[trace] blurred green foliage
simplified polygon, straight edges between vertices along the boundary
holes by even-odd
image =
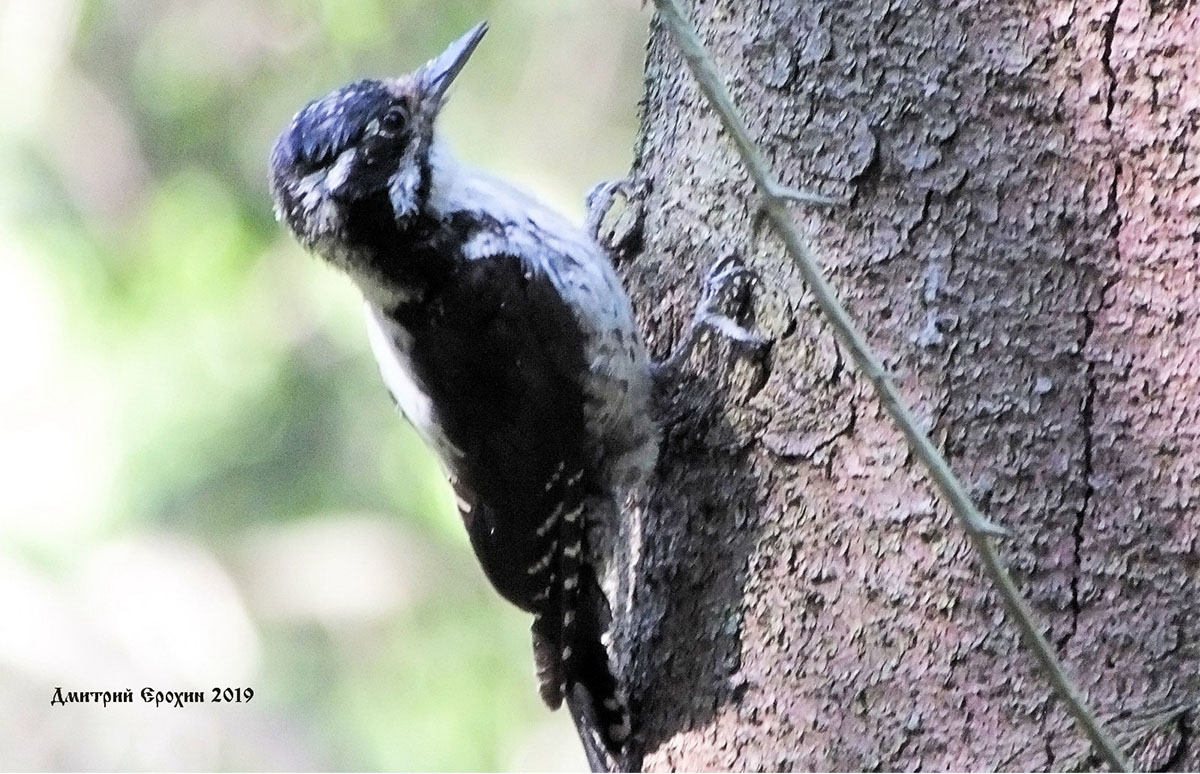
[[[442,126],[463,156],[523,182],[578,217],[587,186],[627,170],[635,128],[645,19],[634,0],[447,2],[204,0],[197,2],[9,0],[0,3],[0,85],[7,109],[0,119],[0,318],[8,373],[0,392],[5,503],[0,514],[0,621],[0,717],[38,707],[27,723],[49,727],[51,742],[36,742],[0,721],[0,767],[472,769],[582,765],[566,714],[549,715],[537,702],[525,618],[492,595],[474,564],[441,473],[410,428],[395,416],[367,350],[358,301],[349,283],[300,251],[273,221],[266,183],[265,157],[275,134],[305,102],[351,79],[413,69],[482,17],[493,29],[457,85]],[[242,680],[256,689],[255,703],[205,707],[207,726],[96,706],[43,709],[56,684],[68,691],[140,686],[158,680],[163,689],[195,690]],[[193,671],[184,652],[221,652],[228,645],[248,667]],[[169,628],[155,605],[191,620],[233,621],[227,627]],[[356,578],[378,556],[404,572]],[[212,581],[181,584],[190,594],[172,594],[175,572]],[[173,557],[164,567],[124,557],[161,556]],[[152,671],[138,653],[160,654]]]

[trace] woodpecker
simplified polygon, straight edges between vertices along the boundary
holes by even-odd
[[[354,82],[304,106],[277,139],[270,155],[271,188],[277,216],[304,246],[351,278],[364,297],[370,345],[394,401],[439,458],[457,494],[460,514],[485,575],[504,598],[533,615],[532,636],[541,697],[553,709],[567,699],[594,769],[618,767],[631,731],[626,701],[602,640],[610,617],[588,531],[597,519],[612,518],[625,494],[644,480],[655,464],[659,436],[650,412],[651,365],[624,289],[596,239],[512,184],[459,164],[435,136],[435,123],[450,87],[487,30],[482,22],[418,70],[398,78]]]
[[[652,363],[633,317],[631,303],[598,239],[596,208],[606,208],[620,186],[604,185],[592,192],[588,227],[582,230],[516,186],[458,163],[435,136],[436,120],[452,84],[488,29],[482,22],[416,71],[398,78],[356,81],[306,105],[280,134],[270,154],[270,180],[276,215],[304,246],[351,278],[364,298],[370,346],[395,403],[439,458],[458,497],[460,514],[484,573],[503,598],[533,615],[532,640],[541,698],[553,709],[567,702],[593,771],[633,768],[629,707],[605,645],[611,610],[600,584],[625,496],[647,479],[657,460],[659,435],[650,407],[653,383],[676,370],[705,329],[756,348],[767,343],[718,311],[722,289],[749,274],[732,255],[713,264],[695,314],[675,352],[661,363]]]

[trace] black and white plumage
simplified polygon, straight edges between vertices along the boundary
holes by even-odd
[[[567,699],[594,767],[618,765],[631,728],[625,702],[601,638],[610,623],[588,530],[598,518],[617,513],[623,493],[647,476],[657,457],[657,433],[650,415],[650,364],[626,294],[601,247],[579,228],[508,183],[459,165],[434,139],[434,124],[449,86],[487,29],[482,23],[417,72],[393,80],[360,80],[306,106],[283,132],[271,152],[272,190],[278,215],[304,245],[352,277],[366,299],[369,339],[389,390],[402,411],[440,457],[459,497],[461,515],[484,572],[502,596],[533,615],[534,653],[543,699],[554,708]]]

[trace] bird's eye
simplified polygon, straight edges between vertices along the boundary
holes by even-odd
[[[386,111],[381,120],[381,128],[390,133],[394,133],[402,129],[407,124],[408,120],[407,110],[399,106],[392,106]]]

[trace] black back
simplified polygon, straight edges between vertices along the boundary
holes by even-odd
[[[533,610],[533,596],[546,587],[544,578],[526,573],[546,553],[547,544],[531,538],[558,507],[579,503],[585,483],[578,478],[567,493],[567,476],[582,469],[585,456],[584,396],[581,378],[586,372],[583,333],[548,278],[529,270],[518,257],[502,256],[458,263],[422,302],[403,305],[392,314],[414,338],[410,355],[414,374],[436,407],[442,432],[460,454],[447,461],[465,504],[464,521],[485,572],[502,595],[523,609]]]

